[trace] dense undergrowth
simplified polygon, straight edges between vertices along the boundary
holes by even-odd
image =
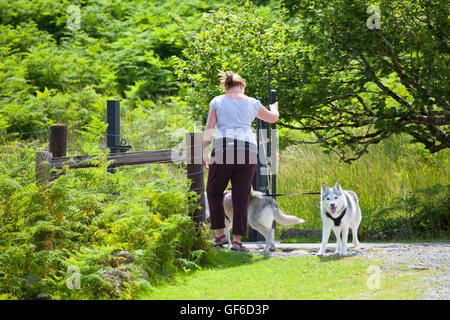
[[[34,171],[34,149],[26,144],[17,145],[13,143],[3,147],[12,149],[8,155],[2,154],[0,177],[0,290],[3,298],[33,299],[39,294],[46,294],[55,299],[83,299],[130,298],[135,289],[154,284],[159,280],[171,276],[177,269],[193,269],[200,262],[207,250],[204,231],[197,231],[190,215],[193,211],[192,196],[188,191],[188,180],[175,175],[163,165],[147,167],[147,173],[152,179],[138,178],[142,169],[121,171],[111,174],[106,171],[107,164],[105,156],[99,155],[97,168],[68,171],[47,185],[38,185],[33,181]],[[135,259],[134,264],[123,266],[114,262],[113,253],[127,250]],[[79,275],[80,289],[74,288],[67,284]],[[120,275],[129,278],[124,284],[112,267],[127,272]]]

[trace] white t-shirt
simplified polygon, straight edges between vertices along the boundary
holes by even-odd
[[[212,99],[210,103],[210,108],[214,108],[216,110],[217,122],[216,127],[217,129],[215,139],[226,138],[249,142],[256,146],[256,139],[254,134],[251,129],[251,125],[259,111],[260,107],[262,106],[259,100],[250,97],[240,100],[229,98],[224,95],[220,95]]]

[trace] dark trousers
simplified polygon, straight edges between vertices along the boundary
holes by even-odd
[[[233,219],[232,234],[237,235],[245,236],[247,229],[247,214],[250,190],[252,183],[256,167],[256,156],[253,152],[243,151],[234,151],[235,156],[234,159],[241,157],[238,155],[242,152],[245,157],[245,162],[239,161],[233,161],[230,163],[226,161],[211,164],[209,168],[206,191],[207,195],[210,213],[211,229],[221,229],[225,227],[225,213],[223,204],[224,192],[231,179],[232,191]],[[216,154],[216,159],[221,156],[220,154]]]

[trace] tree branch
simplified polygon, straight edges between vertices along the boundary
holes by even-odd
[[[446,110],[450,110],[450,106],[445,100],[440,97],[434,95],[426,89],[420,86],[417,82],[413,80],[411,81],[408,76],[405,72],[404,67],[400,64],[398,55],[392,45],[376,28],[371,31],[378,36],[386,45],[390,49],[390,54],[394,64],[393,65],[387,62],[384,58],[380,57],[380,59],[386,63],[395,71],[396,71],[402,81],[406,86],[410,88],[414,87],[416,90],[425,95],[433,98],[443,106]]]
[[[401,104],[405,106],[412,112],[413,112],[412,106],[405,100],[399,96],[394,92],[387,87],[383,85],[368,61],[365,57],[364,55],[360,54],[360,58],[362,59],[363,63],[372,76],[372,80],[376,83],[379,88],[388,95]]]

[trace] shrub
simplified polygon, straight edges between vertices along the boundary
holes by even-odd
[[[397,231],[394,235],[401,235],[414,238],[421,237],[438,237],[448,235],[450,223],[450,185],[444,186],[440,184],[436,184],[430,187],[414,191],[405,196],[395,198],[394,201],[397,205],[380,210],[377,215],[377,221],[382,233],[387,233],[391,230]],[[389,215],[392,211],[397,213],[393,216]]]

